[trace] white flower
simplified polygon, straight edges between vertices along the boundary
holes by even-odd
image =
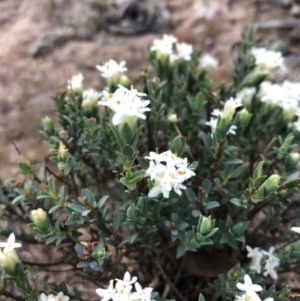
[[[159,40],[160,39],[156,39],[153,41],[153,45],[150,47],[150,51],[156,51],[156,54],[157,58],[158,58],[171,55],[173,52],[173,44],[177,42],[177,38],[171,35],[164,34],[163,37],[163,39]]]
[[[136,276],[132,277],[132,278],[131,280],[131,275],[127,270],[126,273],[124,275],[123,279],[124,280],[116,279],[118,283],[122,283],[125,287],[126,286],[130,285],[136,282],[137,281],[137,277]]]
[[[214,132],[217,127],[217,118],[211,117],[209,121],[205,122],[205,124],[211,127],[211,131]]]
[[[169,198],[169,194],[172,189],[171,182],[170,184],[170,179],[167,173],[165,172],[161,177],[161,179],[159,174],[156,174],[154,180],[154,187],[149,191],[148,196],[148,197],[152,198],[157,196],[162,193],[164,198]]]
[[[240,295],[242,296],[237,296],[236,300],[239,301],[261,301],[260,297],[255,293],[256,294],[251,294],[251,295],[244,293],[246,294]]]
[[[256,271],[258,274],[261,273],[261,260],[263,256],[263,254],[261,250],[257,247],[253,249],[249,246],[246,246],[246,248],[248,252],[247,256],[248,258],[252,258],[252,260],[250,264],[250,269]]]
[[[256,284],[252,284],[252,281],[249,275],[246,274],[244,277],[244,283],[240,283],[240,282],[236,284],[236,287],[240,290],[246,292],[246,295],[255,296],[257,296],[256,292],[260,292],[262,289],[262,287],[260,285]]]
[[[300,227],[292,227],[291,230],[297,232],[295,233],[300,233]]]
[[[150,177],[151,180],[154,181],[154,186],[149,190],[148,196],[151,198],[155,197],[162,193],[165,198],[169,198],[170,191],[173,189],[178,195],[182,194],[181,190],[187,188],[182,183],[186,180],[195,175],[194,171],[191,170],[188,165],[187,158],[183,159],[174,154],[170,150],[159,154],[150,151],[150,156],[146,156],[145,158],[150,160],[149,167],[145,173],[145,177]]]
[[[85,108],[93,107],[93,106],[97,105],[97,103],[99,99],[102,94],[102,93],[99,92],[91,88],[87,90],[85,90],[83,91],[82,96],[83,96],[82,107]]]
[[[22,246],[20,243],[16,243],[15,240],[15,234],[13,233],[12,232],[8,238],[7,242],[0,242],[0,248],[4,248],[3,251],[4,253],[9,252],[13,249],[18,248]]]
[[[106,78],[110,78],[115,76],[119,76],[121,72],[123,72],[127,71],[126,65],[126,61],[122,61],[118,64],[115,60],[111,59],[110,60],[102,65],[96,65],[96,67],[100,72],[102,77]]]
[[[231,121],[235,113],[236,109],[237,108],[243,105],[242,104],[241,98],[231,98],[225,102],[224,109],[223,118],[225,118],[227,120]]]
[[[116,284],[116,294],[115,292],[112,296],[113,301],[117,301],[124,300],[122,301],[129,300],[130,300],[129,295],[132,289],[132,285],[125,285],[123,281],[118,281]]]
[[[208,69],[212,68],[215,69],[217,68],[219,64],[218,60],[213,57],[212,56],[208,54],[203,54],[199,59],[199,63],[201,68]]]
[[[84,89],[82,96],[83,94],[83,99],[92,99],[97,100],[101,97],[102,93],[97,91],[92,88],[89,89],[85,90]]]
[[[63,292],[59,292],[57,296],[56,296],[52,294],[48,295],[48,296],[45,294],[44,293],[40,294],[38,301],[69,301],[70,298],[68,296],[64,295],[64,293]]]
[[[99,296],[102,297],[101,301],[106,301],[110,300],[117,301],[156,301],[151,299],[151,293],[153,289],[149,287],[142,288],[140,284],[136,282],[138,277],[131,277],[130,273],[126,272],[122,280],[118,279],[115,279],[117,282],[114,288],[114,280],[110,280],[110,283],[107,289],[97,289],[96,291]],[[133,287],[131,284],[134,284],[136,292],[131,292]],[[45,300],[40,300],[43,301]]]
[[[71,80],[68,80],[68,82],[67,89],[71,91],[71,90],[75,92],[82,92],[83,86],[83,82],[84,78],[82,74],[80,72],[79,74],[72,76]]]
[[[256,92],[256,88],[254,87],[250,87],[248,88],[244,88],[239,92],[237,94],[237,98],[240,98],[242,100],[243,104],[248,105],[252,102],[253,96],[254,96]]]
[[[274,247],[270,247],[269,251],[263,251],[262,250],[263,254],[270,256],[269,257],[266,261],[264,268],[265,272],[262,274],[265,276],[271,275],[269,276],[276,280],[278,277],[276,272],[275,269],[277,267],[280,265],[280,259],[276,257],[273,253],[274,253],[275,249]]]
[[[48,298],[46,294],[42,293],[43,294],[40,294],[38,301],[48,301]]]
[[[177,53],[175,55],[177,60],[178,59],[182,59],[190,62],[193,51],[193,46],[190,44],[184,43],[184,42],[182,43],[177,43],[176,46]]]
[[[268,104],[278,105],[285,97],[285,91],[282,89],[281,89],[279,85],[273,84],[272,83],[268,81],[264,81],[260,86],[260,87],[259,91],[257,95],[260,99],[263,102],[270,103]]]
[[[64,295],[64,294],[63,292],[59,292],[57,296],[55,297],[55,301],[69,301],[70,298],[68,296]]]
[[[112,298],[113,295],[116,291],[113,285],[113,281],[115,280],[110,280],[109,285],[107,289],[101,289],[103,288],[96,289],[96,293],[101,297],[102,297],[102,301],[107,301]]]
[[[135,286],[136,292],[135,292],[130,295],[130,299],[135,301],[136,300],[141,301],[151,301],[151,293],[153,289],[154,288],[147,287],[143,289],[141,285],[137,282],[136,281]]]
[[[256,67],[259,72],[268,73],[274,69],[278,68],[285,69],[284,60],[282,56],[281,52],[277,52],[270,50],[265,49],[267,48],[255,48],[255,47],[251,49],[251,54],[254,56],[255,60]]]
[[[208,122],[205,122],[205,124],[211,127],[211,131],[214,132],[217,127],[218,121],[218,119],[212,116]],[[222,119],[224,115],[224,112],[218,109],[214,109],[212,113],[210,113],[214,116],[220,116]],[[236,134],[237,126],[235,125],[231,125],[228,131],[227,130],[227,134],[231,134],[234,135]]]
[[[138,118],[146,119],[146,115],[144,113],[151,110],[150,108],[147,108],[150,102],[149,100],[144,100],[141,98],[147,95],[139,92],[137,90],[132,88],[129,90],[122,86],[118,84],[119,88],[113,94],[103,90],[103,96],[105,100],[99,101],[98,105],[108,106],[111,110],[115,112],[112,119],[112,122],[115,126],[124,122],[128,122],[130,124],[135,123]]]
[[[156,165],[154,162],[155,161],[151,161],[150,160],[149,167],[146,171],[145,176],[149,176],[151,180],[155,180],[153,179],[159,174],[163,174],[166,169],[166,166],[161,164]]]

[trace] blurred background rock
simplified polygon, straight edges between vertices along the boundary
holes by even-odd
[[[43,163],[48,150],[39,131],[42,117],[47,116],[55,117],[54,106],[50,96],[54,94],[56,89],[65,89],[69,74],[83,73],[85,89],[92,87],[101,91],[105,84],[95,66],[112,58],[118,61],[125,60],[129,69],[128,74],[134,84],[139,72],[147,64],[146,50],[155,38],[160,38],[163,33],[173,34],[181,40],[193,44],[196,49],[201,49],[215,56],[220,62],[220,66],[213,76],[216,81],[227,78],[232,67],[231,59],[234,45],[240,41],[242,33],[249,24],[254,23],[258,24],[257,45],[264,45],[275,42],[280,42],[289,68],[288,77],[292,80],[300,80],[299,72],[300,60],[300,0],[294,0],[230,0],[135,0],[0,0],[0,167],[0,176],[10,178],[16,176],[16,164],[20,158],[12,142],[13,140],[21,152],[32,162]]]

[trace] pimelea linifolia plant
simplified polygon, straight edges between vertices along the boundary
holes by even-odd
[[[58,126],[47,116],[42,121],[42,133],[51,149],[49,158],[54,164],[46,163],[45,171],[22,156],[18,165],[20,173],[25,176],[23,181],[2,181],[0,190],[2,237],[0,259],[2,274],[0,291],[2,295],[20,300],[38,301],[99,300],[103,301],[195,300],[287,301],[297,297],[292,287],[279,277],[283,272],[299,273],[300,241],[300,178],[290,176],[299,169],[300,93],[300,84],[286,80],[282,83],[274,82],[273,69],[286,69],[282,55],[274,48],[256,48],[253,44],[254,27],[250,27],[236,51],[230,83],[214,83],[210,77],[211,69],[218,69],[218,61],[206,53],[195,51],[191,45],[178,42],[176,37],[168,35],[154,41],[148,52],[152,67],[142,71],[134,82],[126,76],[126,63],[113,60],[96,66],[108,84],[99,91],[86,87],[82,73],[68,79],[67,91],[54,95],[59,122]],[[96,287],[93,299],[85,297],[80,284],[71,279],[80,272],[88,275],[88,281]],[[38,283],[34,280],[39,268],[55,274],[56,283]],[[21,249],[38,250],[45,245],[37,258],[26,259]],[[62,272],[67,274],[67,268],[55,269],[60,263],[72,267],[70,277],[61,278]],[[55,262],[58,253],[64,261]],[[18,290],[9,290],[11,282]]]

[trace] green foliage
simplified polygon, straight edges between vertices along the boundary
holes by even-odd
[[[160,282],[166,282],[170,291],[168,297],[183,300],[189,296],[190,300],[232,300],[241,294],[235,284],[244,281],[245,274],[250,275],[253,282],[264,286],[260,296],[278,301],[287,300],[293,290],[279,283],[276,287],[268,280],[257,275],[244,251],[247,244],[264,249],[276,244],[275,257],[279,258],[281,272],[289,271],[300,272],[295,265],[300,256],[300,244],[290,227],[300,223],[299,199],[300,180],[290,178],[300,158],[294,155],[300,135],[283,116],[282,109],[262,102],[256,92],[250,105],[244,104],[244,108],[235,107],[232,114],[225,114],[226,100],[246,87],[259,87],[268,74],[260,74],[255,67],[255,61],[251,53],[255,28],[250,27],[238,47],[230,84],[215,85],[210,78],[209,70],[199,67],[198,61],[202,54],[194,51],[190,61],[180,60],[173,64],[168,56],[160,57],[153,51],[148,54],[154,70],[141,73],[137,90],[147,94],[151,109],[146,118],[118,124],[112,124],[113,111],[107,105],[101,113],[93,106],[83,106],[83,94],[79,91],[62,92],[53,97],[56,106],[59,124],[55,124],[49,117],[42,119],[42,132],[50,149],[49,158],[52,162],[44,169],[21,157],[18,167],[23,180],[0,184],[1,221],[4,225],[0,233],[6,237],[12,232],[18,233],[17,238],[26,244],[47,244],[59,249],[73,267],[89,274],[91,281],[107,283],[108,279],[120,277],[127,268],[141,271],[143,285],[160,276],[156,290],[162,293],[165,287]],[[218,252],[238,261],[231,269],[222,269],[213,277],[206,277],[185,265],[190,255],[217,254]],[[25,300],[36,300],[44,287],[32,288],[26,274],[31,265],[18,262],[13,270],[4,270],[2,280],[13,280]],[[171,150],[172,162],[185,157],[187,165],[177,166],[173,171],[177,180],[187,170],[192,176],[175,184],[166,182],[164,172],[154,179],[151,173],[155,163],[163,170],[170,162],[158,162],[151,157]],[[207,127],[213,111],[224,107],[224,112],[215,117],[215,126]],[[53,291],[72,294],[64,282],[54,287]],[[107,83],[110,92],[116,92],[118,81]],[[74,289],[72,299],[81,300],[79,289]],[[167,300],[155,292],[151,296],[157,300]],[[157,194],[150,195],[158,186],[160,190]],[[196,270],[198,264],[196,260],[192,263]]]

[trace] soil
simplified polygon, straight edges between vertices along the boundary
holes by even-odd
[[[46,116],[55,117],[54,104],[51,98],[57,88],[65,89],[69,74],[83,73],[85,89],[92,87],[100,91],[104,88],[104,82],[95,66],[112,58],[118,61],[125,60],[129,70],[128,74],[132,81],[147,63],[146,52],[154,39],[161,37],[163,33],[173,34],[181,40],[193,44],[196,49],[201,49],[215,56],[220,62],[220,66],[213,76],[216,81],[228,78],[232,63],[233,46],[240,41],[242,33],[252,23],[258,24],[257,45],[264,45],[277,41],[282,43],[282,50],[286,58],[288,71],[284,76],[294,80],[300,80],[300,7],[291,1],[243,0],[236,1],[216,0],[151,0],[146,1],[106,0],[0,0],[0,146],[0,176],[9,179],[16,177],[19,155],[13,143],[14,142],[21,153],[33,163],[43,163],[48,151],[41,134],[41,119]],[[280,281],[289,282],[292,286],[297,279],[292,275],[288,277],[282,277]]]

